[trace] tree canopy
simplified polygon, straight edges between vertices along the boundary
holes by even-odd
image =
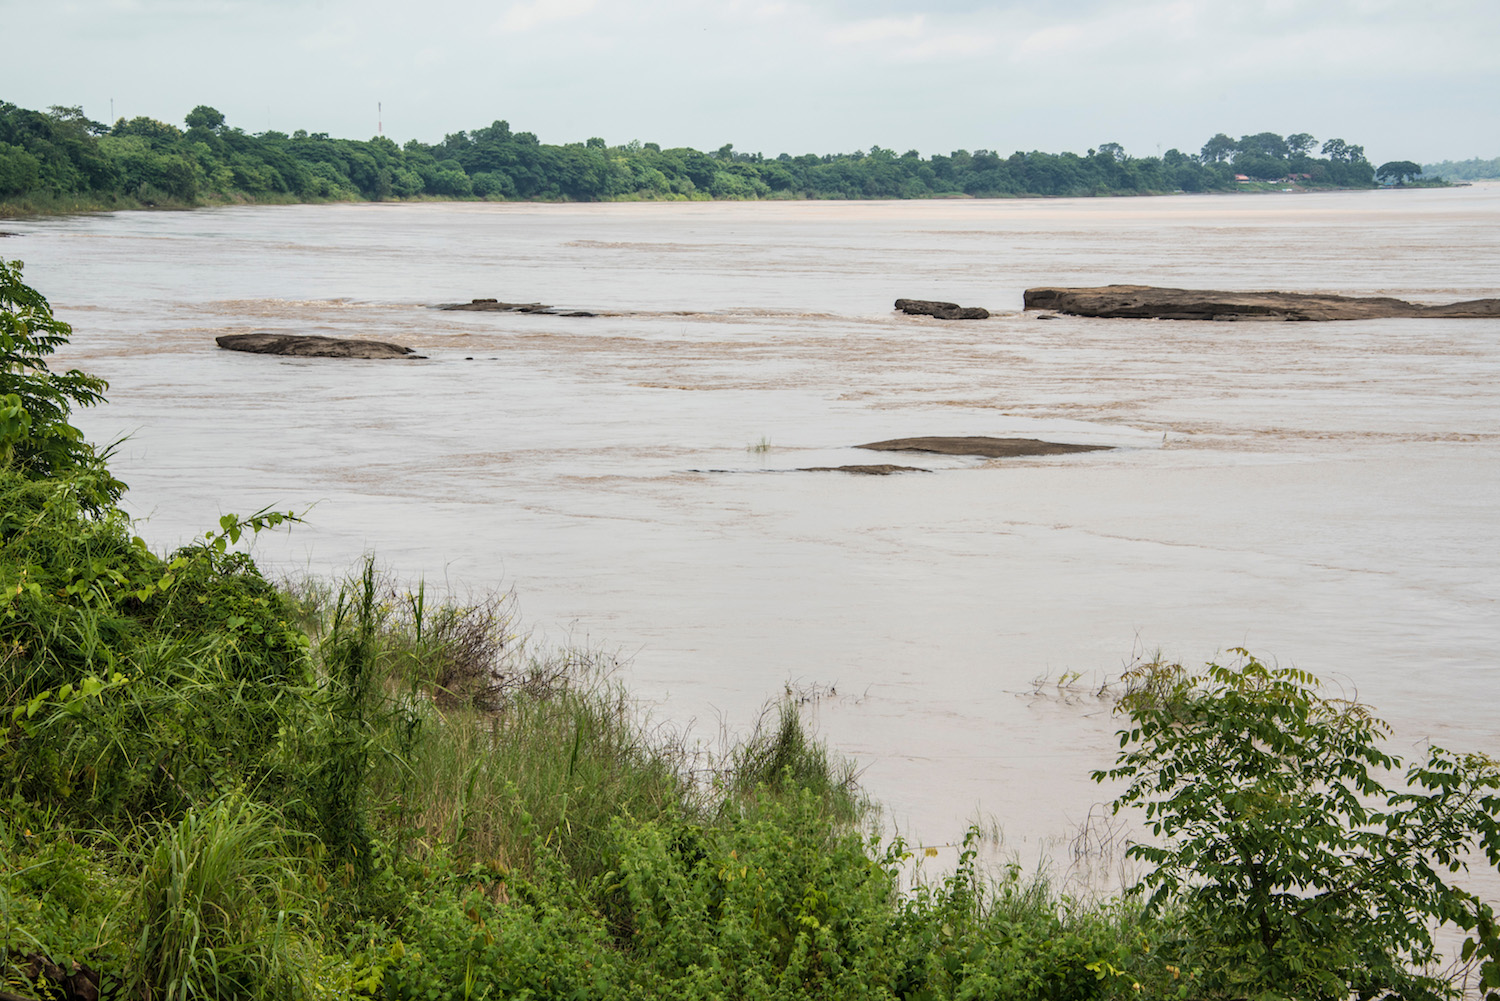
[[[543,144],[534,133],[513,131],[507,121],[447,135],[439,142],[340,139],[304,130],[252,134],[231,125],[219,110],[199,104],[185,116],[182,127],[147,117],[122,118],[111,125],[90,121],[78,107],[31,111],[0,102],[0,199],[90,199],[101,204],[194,204],[233,201],[379,200],[413,198],[516,200],[717,199],[813,198],[882,199],[945,197],[1076,196],[1236,190],[1236,174],[1260,181],[1291,179],[1304,186],[1369,187],[1376,182],[1362,147],[1331,138],[1314,158],[1317,140],[1309,134],[1214,135],[1197,154],[1172,149],[1159,156],[1134,157],[1119,142],[1103,141],[1085,154],[961,149],[929,156],[879,147],[845,153],[770,156],[740,151],[730,142],[711,152],[635,141],[611,146],[601,137],[560,145]]]
[[[1384,183],[1405,184],[1408,180],[1418,178],[1423,172],[1423,168],[1415,162],[1402,160],[1404,161],[1391,161],[1383,164],[1376,169],[1376,179]]]

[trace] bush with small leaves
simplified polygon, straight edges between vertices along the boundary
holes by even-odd
[[[1132,672],[1118,709],[1130,717],[1114,767],[1093,777],[1129,782],[1114,807],[1144,806],[1148,827],[1159,842],[1133,845],[1127,854],[1153,864],[1137,891],[1150,890],[1148,908],[1181,907],[1180,964],[1197,972],[1205,996],[1345,1000],[1351,997],[1429,999],[1457,996],[1456,985],[1430,971],[1437,958],[1433,926],[1450,922],[1471,932],[1464,958],[1476,960],[1492,1001],[1500,984],[1500,947],[1490,906],[1447,880],[1476,855],[1500,866],[1500,772],[1492,759],[1431,748],[1423,761],[1409,766],[1380,747],[1388,726],[1357,702],[1320,695],[1318,680],[1303,670],[1266,666],[1241,649],[1239,665],[1210,665],[1202,675],[1156,661]],[[1404,783],[1387,785],[1388,778],[1405,767]]]

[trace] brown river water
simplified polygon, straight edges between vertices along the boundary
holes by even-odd
[[[588,643],[626,656],[625,678],[655,718],[717,743],[721,731],[742,732],[787,684],[812,692],[821,734],[864,767],[864,782],[896,826],[926,842],[951,842],[972,819],[994,820],[1023,862],[1062,857],[1093,806],[1112,795],[1087,778],[1116,751],[1109,705],[1080,692],[1064,697],[1034,680],[1079,671],[1084,690],[1154,650],[1196,664],[1239,646],[1332,679],[1394,723],[1397,753],[1417,755],[1426,741],[1500,755],[1500,320],[1402,320],[1311,324],[1097,320],[1022,314],[1021,291],[1030,285],[1126,283],[1391,295],[1432,303],[1500,294],[1500,185],[1437,190],[1079,200],[565,205],[435,204],[264,207],[10,222],[0,247],[76,328],[65,360],[108,378],[110,403],[78,418],[95,441],[127,436],[115,462],[144,537],[165,549],[215,525],[220,512],[311,508],[306,525],[256,541],[257,558],[277,572],[345,573],[368,551],[393,572],[467,591],[514,588],[524,621],[545,641]],[[372,337],[413,345],[426,361],[284,360],[218,350],[214,335],[257,330]],[[856,443],[916,435],[1000,435],[1118,446],[1110,451],[1001,461],[859,452]],[[433,311],[432,304],[487,296],[613,313],[595,318]],[[996,311],[989,321],[947,323],[892,313],[896,296],[947,299]],[[886,477],[794,471],[799,467],[891,461],[934,470]]]

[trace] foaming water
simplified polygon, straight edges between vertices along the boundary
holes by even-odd
[[[1423,741],[1500,754],[1495,653],[1500,641],[1500,324],[1492,320],[1386,320],[1330,324],[1103,321],[1019,313],[1028,285],[1126,283],[1391,295],[1430,303],[1500,294],[1500,187],[1443,190],[1145,199],[859,203],[309,206],[127,214],[20,223],[4,247],[76,329],[67,360],[110,379],[110,405],[79,417],[96,441],[129,435],[115,462],[146,537],[166,548],[213,524],[220,511],[312,507],[307,525],[256,544],[261,560],[283,570],[346,571],[369,550],[398,573],[468,588],[516,587],[526,617],[550,638],[586,640],[630,655],[630,682],[662,719],[742,729],[786,683],[818,687],[822,732],[866,766],[865,781],[899,825],[933,841],[951,838],[974,816],[993,815],[1023,854],[1057,850],[1107,792],[1086,777],[1113,757],[1115,721],[1103,702],[1038,693],[1032,680],[1074,671],[1098,681],[1152,650],[1197,663],[1235,645],[1335,678],[1396,723],[1400,750],[1416,754]],[[214,335],[257,329],[398,340],[429,357],[412,363],[279,359],[218,351]],[[1017,436],[1117,446],[1113,451],[993,461],[857,451],[860,442],[935,434]],[[896,296],[948,299],[997,311],[990,321],[951,323],[891,313]],[[485,296],[597,311],[596,317],[434,311],[431,305]],[[933,471],[885,477],[797,472],[800,467],[892,461]]]

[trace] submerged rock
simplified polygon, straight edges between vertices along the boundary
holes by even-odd
[[[506,302],[493,298],[476,298],[467,303],[453,303],[439,304],[433,308],[448,311],[484,311],[515,312],[545,315],[558,315],[572,317],[595,317],[597,313],[585,310],[574,310],[562,311],[550,305],[539,303],[520,303]]]
[[[503,302],[493,298],[477,298],[468,303],[453,303],[439,304],[436,308],[449,311],[459,310],[472,311],[497,311],[535,313],[550,313],[554,311],[551,306],[539,303],[521,303]]]
[[[819,472],[828,471],[867,475],[888,475],[900,472],[932,472],[932,470],[914,467],[890,464],[850,464],[852,465],[834,466],[802,467],[796,471]]]
[[[1027,310],[1037,309],[1090,317],[1236,321],[1241,320],[1327,321],[1407,317],[1467,318],[1500,316],[1500,299],[1490,298],[1440,305],[1422,305],[1387,297],[1351,297],[1329,294],[1264,291],[1245,292],[1180,289],[1133,285],[1113,285],[1089,288],[1039,287],[1024,291],[1024,305]]]
[[[316,335],[298,335],[257,332],[258,333],[223,335],[216,337],[218,347],[229,350],[294,357],[365,359],[422,358],[410,348],[387,342],[369,340],[338,338]]]
[[[902,298],[895,301],[895,309],[911,315],[926,315],[945,320],[987,319],[990,315],[989,311],[980,307],[962,307],[955,303],[936,301],[908,299]]]
[[[855,446],[864,449],[887,451],[915,451],[951,455],[979,456],[989,458],[1005,458],[1062,454],[1110,449],[1114,446],[1048,442],[1025,438],[1000,438],[980,436],[956,437],[937,436],[894,439]]]

